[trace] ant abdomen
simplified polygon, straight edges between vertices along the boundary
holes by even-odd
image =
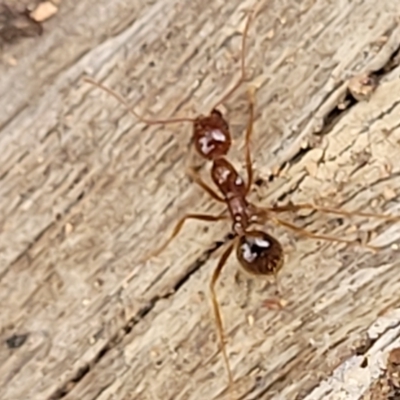
[[[214,108],[208,116],[200,116],[195,119],[193,125],[193,138],[195,147],[199,154],[208,160],[214,160],[224,156],[228,153],[231,145],[231,138],[228,124],[223,117],[221,112],[215,109]]]
[[[282,246],[276,238],[262,231],[256,230],[252,230],[250,231],[246,231],[244,235],[240,237],[236,250],[238,260],[244,269],[248,272],[254,275],[276,275],[283,265],[284,258]]]

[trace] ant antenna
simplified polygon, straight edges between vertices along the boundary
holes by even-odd
[[[168,124],[185,122],[189,122],[193,123],[195,120],[194,118],[190,118],[184,117],[180,118],[164,119],[154,120],[145,118],[139,114],[133,109],[125,98],[113,90],[102,84],[88,77],[84,77],[83,80],[88,83],[99,88],[112,96],[120,103],[125,106],[125,107],[135,118],[144,123],[148,125],[164,124]]]
[[[257,10],[252,9],[247,20],[243,33],[242,37],[242,41],[241,64],[241,74],[238,80],[230,90],[218,101],[212,109],[215,109],[226,101],[237,89],[246,79],[245,59],[246,49],[246,41],[250,24]]]
[[[83,80],[88,83],[104,91],[112,96],[130,112],[139,121],[148,125],[167,124],[186,122],[195,123],[197,118],[190,118],[186,117],[165,119],[149,119],[144,117],[135,111],[133,107],[131,107],[128,101],[122,96],[115,91],[104,85],[88,77],[84,77]],[[238,80],[230,90],[214,105],[213,110],[226,101],[246,79],[245,61],[246,45],[246,40],[251,21],[256,13],[256,9],[251,10],[245,26],[242,38],[241,67],[241,74]]]

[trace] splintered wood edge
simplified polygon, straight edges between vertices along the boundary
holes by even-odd
[[[335,400],[344,399],[351,400],[361,399],[375,382],[380,378],[386,369],[387,359],[391,350],[400,346],[400,308],[397,308],[378,318],[370,327],[367,332],[366,343],[373,343],[369,349],[362,355],[355,355],[347,359],[336,368],[328,378],[322,381],[304,400]]]

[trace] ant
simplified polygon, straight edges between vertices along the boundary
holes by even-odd
[[[345,216],[373,217],[388,221],[400,220],[399,216],[384,215],[362,212],[350,212],[339,209],[323,207],[307,203],[295,204],[291,203],[282,206],[262,207],[256,206],[247,199],[253,184],[253,166],[250,145],[254,121],[255,89],[250,87],[248,91],[249,115],[245,136],[245,161],[247,178],[245,182],[227,158],[232,142],[229,125],[218,107],[228,99],[246,80],[245,62],[246,40],[251,21],[256,13],[254,9],[249,15],[242,36],[241,63],[241,75],[235,84],[212,108],[208,116],[201,115],[193,118],[186,117],[170,119],[147,119],[138,114],[129,104],[127,100],[109,88],[89,78],[84,78],[85,81],[105,91],[118,100],[132,114],[140,121],[148,125],[190,122],[193,128],[192,139],[196,151],[204,159],[211,162],[211,178],[219,192],[208,185],[193,169],[189,170],[190,178],[215,200],[225,205],[228,214],[213,215],[205,214],[186,214],[177,222],[172,232],[164,244],[148,255],[143,262],[161,253],[179,233],[187,220],[195,220],[211,222],[230,219],[232,223],[232,236],[228,242],[229,244],[221,256],[212,274],[210,284],[211,300],[221,349],[228,376],[230,388],[234,382],[226,347],[222,316],[216,292],[216,284],[231,253],[235,250],[237,259],[244,270],[255,276],[277,276],[284,263],[284,253],[281,243],[274,237],[262,230],[250,228],[255,224],[261,225],[268,221],[291,230],[299,235],[314,239],[359,245],[374,251],[381,249],[381,247],[363,244],[358,241],[313,233],[277,217],[278,213],[295,212],[305,209]]]

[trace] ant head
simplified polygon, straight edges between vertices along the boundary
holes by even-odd
[[[193,124],[193,139],[195,147],[199,154],[206,159],[210,160],[214,160],[227,154],[231,145],[231,138],[228,124],[223,117],[221,112],[215,109],[214,108],[208,116],[200,116],[196,118]]]
[[[240,237],[237,247],[237,258],[244,269],[251,274],[264,275],[276,275],[283,265],[284,260],[282,247],[278,240],[272,236],[262,231],[257,230],[253,230],[244,233],[244,235]]]

